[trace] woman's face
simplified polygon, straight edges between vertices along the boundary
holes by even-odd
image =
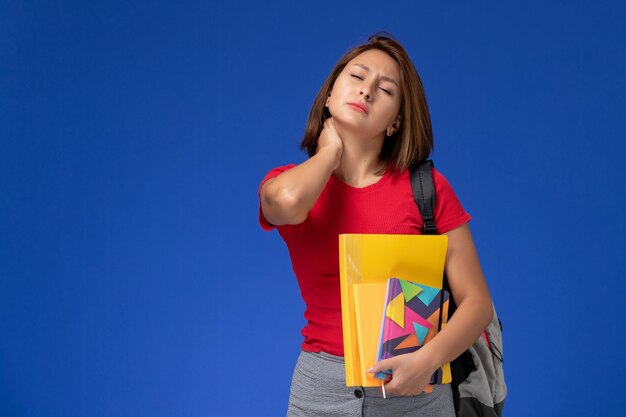
[[[350,61],[336,79],[327,102],[327,106],[335,121],[359,130],[365,131],[370,135],[386,134],[387,130],[398,118],[402,100],[401,93],[401,87],[400,66],[396,61],[384,52],[376,49],[370,49],[358,55]],[[393,132],[398,130],[399,124],[397,124]]]

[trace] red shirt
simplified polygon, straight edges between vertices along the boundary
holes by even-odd
[[[413,196],[408,171],[402,173],[387,171],[378,182],[362,188],[352,187],[332,175],[309,213],[305,221],[297,225],[272,225],[265,219],[259,205],[259,220],[263,229],[268,231],[276,227],[287,246],[306,308],[304,316],[308,322],[301,332],[304,338],[302,350],[313,352],[323,351],[336,356],[344,356],[340,292],[338,235],[346,233],[395,234],[420,234],[423,223]],[[471,216],[466,213],[445,177],[433,168],[433,177],[436,193],[435,220],[439,233],[445,233],[471,220]],[[271,170],[261,182],[261,186],[266,181],[295,166],[291,164]]]

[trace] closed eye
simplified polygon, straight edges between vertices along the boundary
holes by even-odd
[[[380,86],[381,90],[382,90],[389,95],[392,96],[392,93],[388,90],[381,87]],[[363,80],[363,78],[355,74],[351,74],[351,76],[360,80]]]

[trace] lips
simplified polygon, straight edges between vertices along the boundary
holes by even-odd
[[[360,103],[347,103],[354,108],[367,114],[368,113],[367,108],[366,106]]]

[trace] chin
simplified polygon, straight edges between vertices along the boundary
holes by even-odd
[[[351,115],[349,116],[337,115],[339,116],[332,116],[335,122],[345,128],[357,129],[361,130],[366,129],[366,121],[361,119],[356,118]]]

